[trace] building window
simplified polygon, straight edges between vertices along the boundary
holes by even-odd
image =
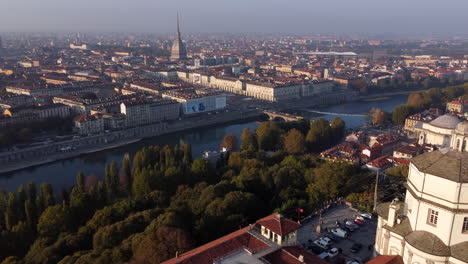
[[[437,225],[438,217],[438,211],[432,210],[434,209],[429,209],[428,218],[428,224],[435,225]]]
[[[462,229],[462,233],[468,233],[468,217],[464,217],[464,219]]]

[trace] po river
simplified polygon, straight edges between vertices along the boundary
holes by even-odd
[[[0,174],[0,190],[11,191],[16,191],[20,184],[25,184],[30,181],[34,181],[38,185],[45,182],[51,183],[57,195],[62,188],[68,188],[74,184],[76,175],[80,170],[86,175],[93,173],[102,179],[104,172],[104,164],[115,160],[119,166],[125,153],[132,155],[144,146],[155,145],[163,146],[167,144],[172,145],[184,143],[191,144],[194,158],[200,157],[203,151],[212,150],[218,150],[222,139],[226,134],[233,133],[238,136],[239,141],[243,129],[248,126],[252,131],[258,126],[258,122],[245,122],[239,121],[239,122],[179,132],[142,140],[142,141],[121,147],[80,156],[66,160],[62,160],[21,170]],[[364,123],[364,114],[370,111],[371,108],[379,108],[390,112],[395,106],[406,103],[408,95],[398,95],[389,97],[353,102],[316,109],[315,107],[302,112],[307,112],[310,118],[324,118],[331,120],[336,117],[340,117],[345,121],[348,128],[362,126]]]

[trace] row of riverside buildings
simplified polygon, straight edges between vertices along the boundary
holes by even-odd
[[[177,73],[178,78],[186,82],[200,85],[221,90],[232,93],[239,94],[255,98],[274,102],[315,96],[332,92],[335,86],[334,82],[329,80],[315,81],[304,80],[300,78],[272,78],[274,77],[260,79],[256,78],[242,78],[220,75],[213,75],[209,73],[200,71],[179,71]]]
[[[55,86],[47,88],[40,88],[42,95],[32,95],[39,88],[22,86],[9,86],[10,95],[0,98],[0,104],[3,109],[0,119],[0,127],[12,126],[34,121],[57,117],[64,118],[74,116],[75,128],[79,134],[91,134],[103,132],[107,130],[122,129],[129,127],[140,126],[177,119],[185,115],[221,110],[226,107],[226,96],[218,92],[214,92],[206,89],[190,87],[182,89],[177,87],[173,87],[169,89],[164,88],[162,93],[148,93],[140,88],[144,89],[147,85],[136,86],[136,92],[116,93],[106,85],[103,87],[96,84],[92,86],[80,85],[81,89],[77,88],[64,92],[63,87]],[[111,92],[110,96],[97,96],[90,90],[94,91],[98,88]],[[55,95],[55,89],[59,89],[63,92]]]

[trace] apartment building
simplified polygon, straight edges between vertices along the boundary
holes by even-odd
[[[178,118],[180,113],[180,105],[177,101],[168,99],[162,99],[151,101],[152,100],[137,99],[125,101],[120,104],[121,113],[126,116],[126,123],[127,127],[131,127],[150,124],[152,123],[169,120],[173,120]]]

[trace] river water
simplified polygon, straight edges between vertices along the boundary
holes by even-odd
[[[30,181],[34,181],[38,185],[45,182],[51,183],[56,191],[60,191],[63,188],[67,188],[74,184],[76,175],[80,170],[86,175],[93,173],[102,179],[104,172],[104,164],[109,163],[114,160],[120,165],[123,157],[126,152],[133,156],[133,154],[144,146],[154,145],[158,145],[162,146],[167,144],[172,145],[184,143],[191,144],[194,157],[200,157],[204,150],[218,150],[222,139],[226,134],[233,133],[240,138],[243,129],[248,126],[252,131],[258,126],[258,122],[238,122],[180,132],[149,138],[133,144],[113,149],[90,154],[83,155],[73,158],[33,167],[8,173],[0,174],[0,190],[15,191],[20,184],[25,184]],[[316,111],[328,114],[320,114],[303,111],[312,119],[321,117],[331,120],[336,117],[342,118],[346,123],[347,127],[356,127],[364,125],[364,119],[363,114],[369,112],[371,108],[379,108],[390,112],[395,106],[406,103],[407,95],[399,95],[377,100],[371,100],[347,103],[318,109],[314,108],[308,109],[310,111]]]

